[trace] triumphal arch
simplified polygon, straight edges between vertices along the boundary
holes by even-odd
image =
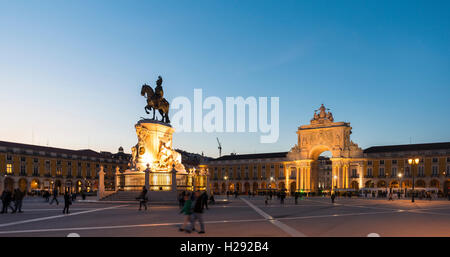
[[[349,122],[335,122],[332,113],[322,104],[319,110],[315,111],[314,116],[309,125],[304,125],[299,127],[297,132],[298,138],[297,144],[291,149],[287,155],[287,159],[286,168],[292,172],[296,172],[296,184],[297,190],[308,192],[318,192],[318,158],[324,151],[331,151],[332,171],[332,187],[333,191],[337,191],[350,188],[350,170],[357,169],[359,174],[362,174],[363,162],[363,150],[358,145],[351,141],[350,137],[352,130]]]

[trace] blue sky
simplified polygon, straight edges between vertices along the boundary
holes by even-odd
[[[336,121],[350,121],[353,128],[352,140],[364,148],[376,145],[450,141],[448,106],[450,98],[450,1],[117,1],[6,1],[0,0],[0,140],[73,148],[115,151],[122,144],[127,152],[137,141],[133,125],[144,113],[145,100],[139,94],[142,83],[153,83],[162,74],[165,93],[169,101],[176,96],[193,97],[193,88],[202,88],[204,96],[217,96],[223,99],[228,96],[280,96],[280,138],[276,144],[259,144],[259,133],[177,133],[174,137],[175,147],[212,156],[218,156],[216,137],[221,139],[224,153],[234,152],[243,153],[287,151],[296,143],[296,130],[298,126],[309,123],[314,111],[323,103],[332,110]]]

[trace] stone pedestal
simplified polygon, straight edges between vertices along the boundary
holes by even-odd
[[[138,144],[133,149],[133,155],[135,155],[135,165],[136,170],[144,171],[147,167],[147,165],[153,166],[161,164],[164,164],[165,160],[161,160],[167,157],[166,154],[172,155],[173,159],[179,159],[177,160],[173,160],[172,163],[165,163],[167,167],[166,170],[171,169],[173,161],[177,162],[178,160],[181,164],[181,155],[180,155],[172,149],[172,137],[174,130],[170,125],[152,120],[140,120],[135,126],[138,139]]]
[[[99,174],[99,180],[98,184],[97,197],[98,200],[103,198],[105,194],[104,177],[105,173],[104,171],[104,167],[102,166],[100,166],[100,170],[98,176]]]
[[[148,197],[151,202],[176,202],[178,194],[177,189],[177,174],[186,174],[184,167],[181,163],[181,155],[172,149],[172,137],[174,130],[170,125],[153,120],[143,119],[135,125],[138,142],[132,149],[132,155],[131,168],[125,171],[122,175],[124,178],[124,191],[141,191],[144,186],[148,189]]]

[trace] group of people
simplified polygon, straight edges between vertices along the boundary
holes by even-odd
[[[239,192],[237,191],[232,192],[230,191],[226,191],[226,195],[228,200],[230,195],[234,195],[235,199],[236,198],[239,196]]]
[[[197,233],[201,234],[205,233],[205,228],[203,220],[203,212],[204,208],[208,209],[208,196],[206,192],[201,193],[200,191],[196,191],[196,192],[192,194],[188,192],[182,192],[180,199],[180,205],[181,209],[180,213],[183,213],[185,216],[183,225],[179,229],[180,232],[185,231],[186,233],[190,233],[195,230],[195,224],[197,220],[200,225],[200,229]],[[210,203],[215,201],[211,194],[212,200],[210,197]]]
[[[22,208],[22,203],[26,193],[25,191],[22,191],[18,188],[12,192],[8,189],[4,190],[1,195],[2,206],[2,210],[0,214],[8,213],[8,209],[11,209],[11,213],[23,213]],[[69,208],[72,203],[74,199],[74,194],[70,194],[70,193],[67,189],[64,195],[64,203],[63,214],[69,214]],[[54,201],[59,206],[58,196],[59,196],[57,188],[52,193],[53,196],[50,202],[50,206]],[[44,193],[43,197],[49,202],[49,194],[47,190],[48,195]]]
[[[280,190],[282,191],[275,192],[269,191],[269,193],[265,194],[265,205],[267,206],[269,204],[269,200],[272,200],[273,196],[275,196],[280,200],[280,204],[283,205],[287,195],[285,190]],[[295,198],[296,200],[296,205],[297,203],[297,198]]]
[[[75,201],[76,197],[76,193],[70,194],[69,190],[66,190],[63,197],[64,197],[64,203],[63,214],[69,214],[69,208],[73,201]],[[59,205],[58,197],[59,193],[58,189],[56,187],[53,191],[53,196],[49,204],[52,205],[54,201],[57,205]],[[47,203],[49,200],[49,193],[47,192],[48,193],[45,195]]]
[[[25,195],[25,192],[22,191],[18,188],[12,192],[8,189],[4,190],[1,196],[2,204],[2,209],[1,214],[6,213],[8,212],[8,208],[10,208],[13,214],[15,212],[22,213],[22,202]],[[14,207],[10,204],[14,203]]]

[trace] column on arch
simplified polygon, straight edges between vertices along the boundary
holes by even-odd
[[[344,173],[343,184],[345,189],[351,188],[350,187],[350,169],[351,167],[350,162],[346,162],[344,166]]]
[[[332,160],[332,190],[342,188],[341,178],[342,176],[342,170],[341,172],[342,166],[339,160]]]
[[[300,190],[300,172],[299,167],[298,169],[295,165],[294,169],[295,167],[296,177],[296,189],[297,191]]]
[[[291,191],[290,183],[292,182],[291,177],[291,171],[289,167],[288,169],[286,165],[284,165],[285,169],[285,177],[286,175],[285,180],[286,180],[285,182],[286,188],[288,192],[292,192]],[[292,173],[295,174],[296,176],[296,173]]]
[[[358,166],[359,182],[359,188],[363,188],[364,187],[363,183],[364,173],[363,165],[362,163],[358,163],[358,164],[357,168]]]
[[[300,167],[299,169],[301,170],[301,180],[300,178],[301,182],[301,189],[304,190],[305,188],[305,172],[304,167]]]
[[[343,165],[342,167],[342,171],[341,184],[343,189],[344,187],[344,189],[348,187],[346,187],[347,175],[347,171],[348,167],[347,165]]]
[[[307,165],[309,166],[305,167],[305,177],[306,179],[305,188],[308,192],[309,191],[312,189],[311,184],[311,166]]]

